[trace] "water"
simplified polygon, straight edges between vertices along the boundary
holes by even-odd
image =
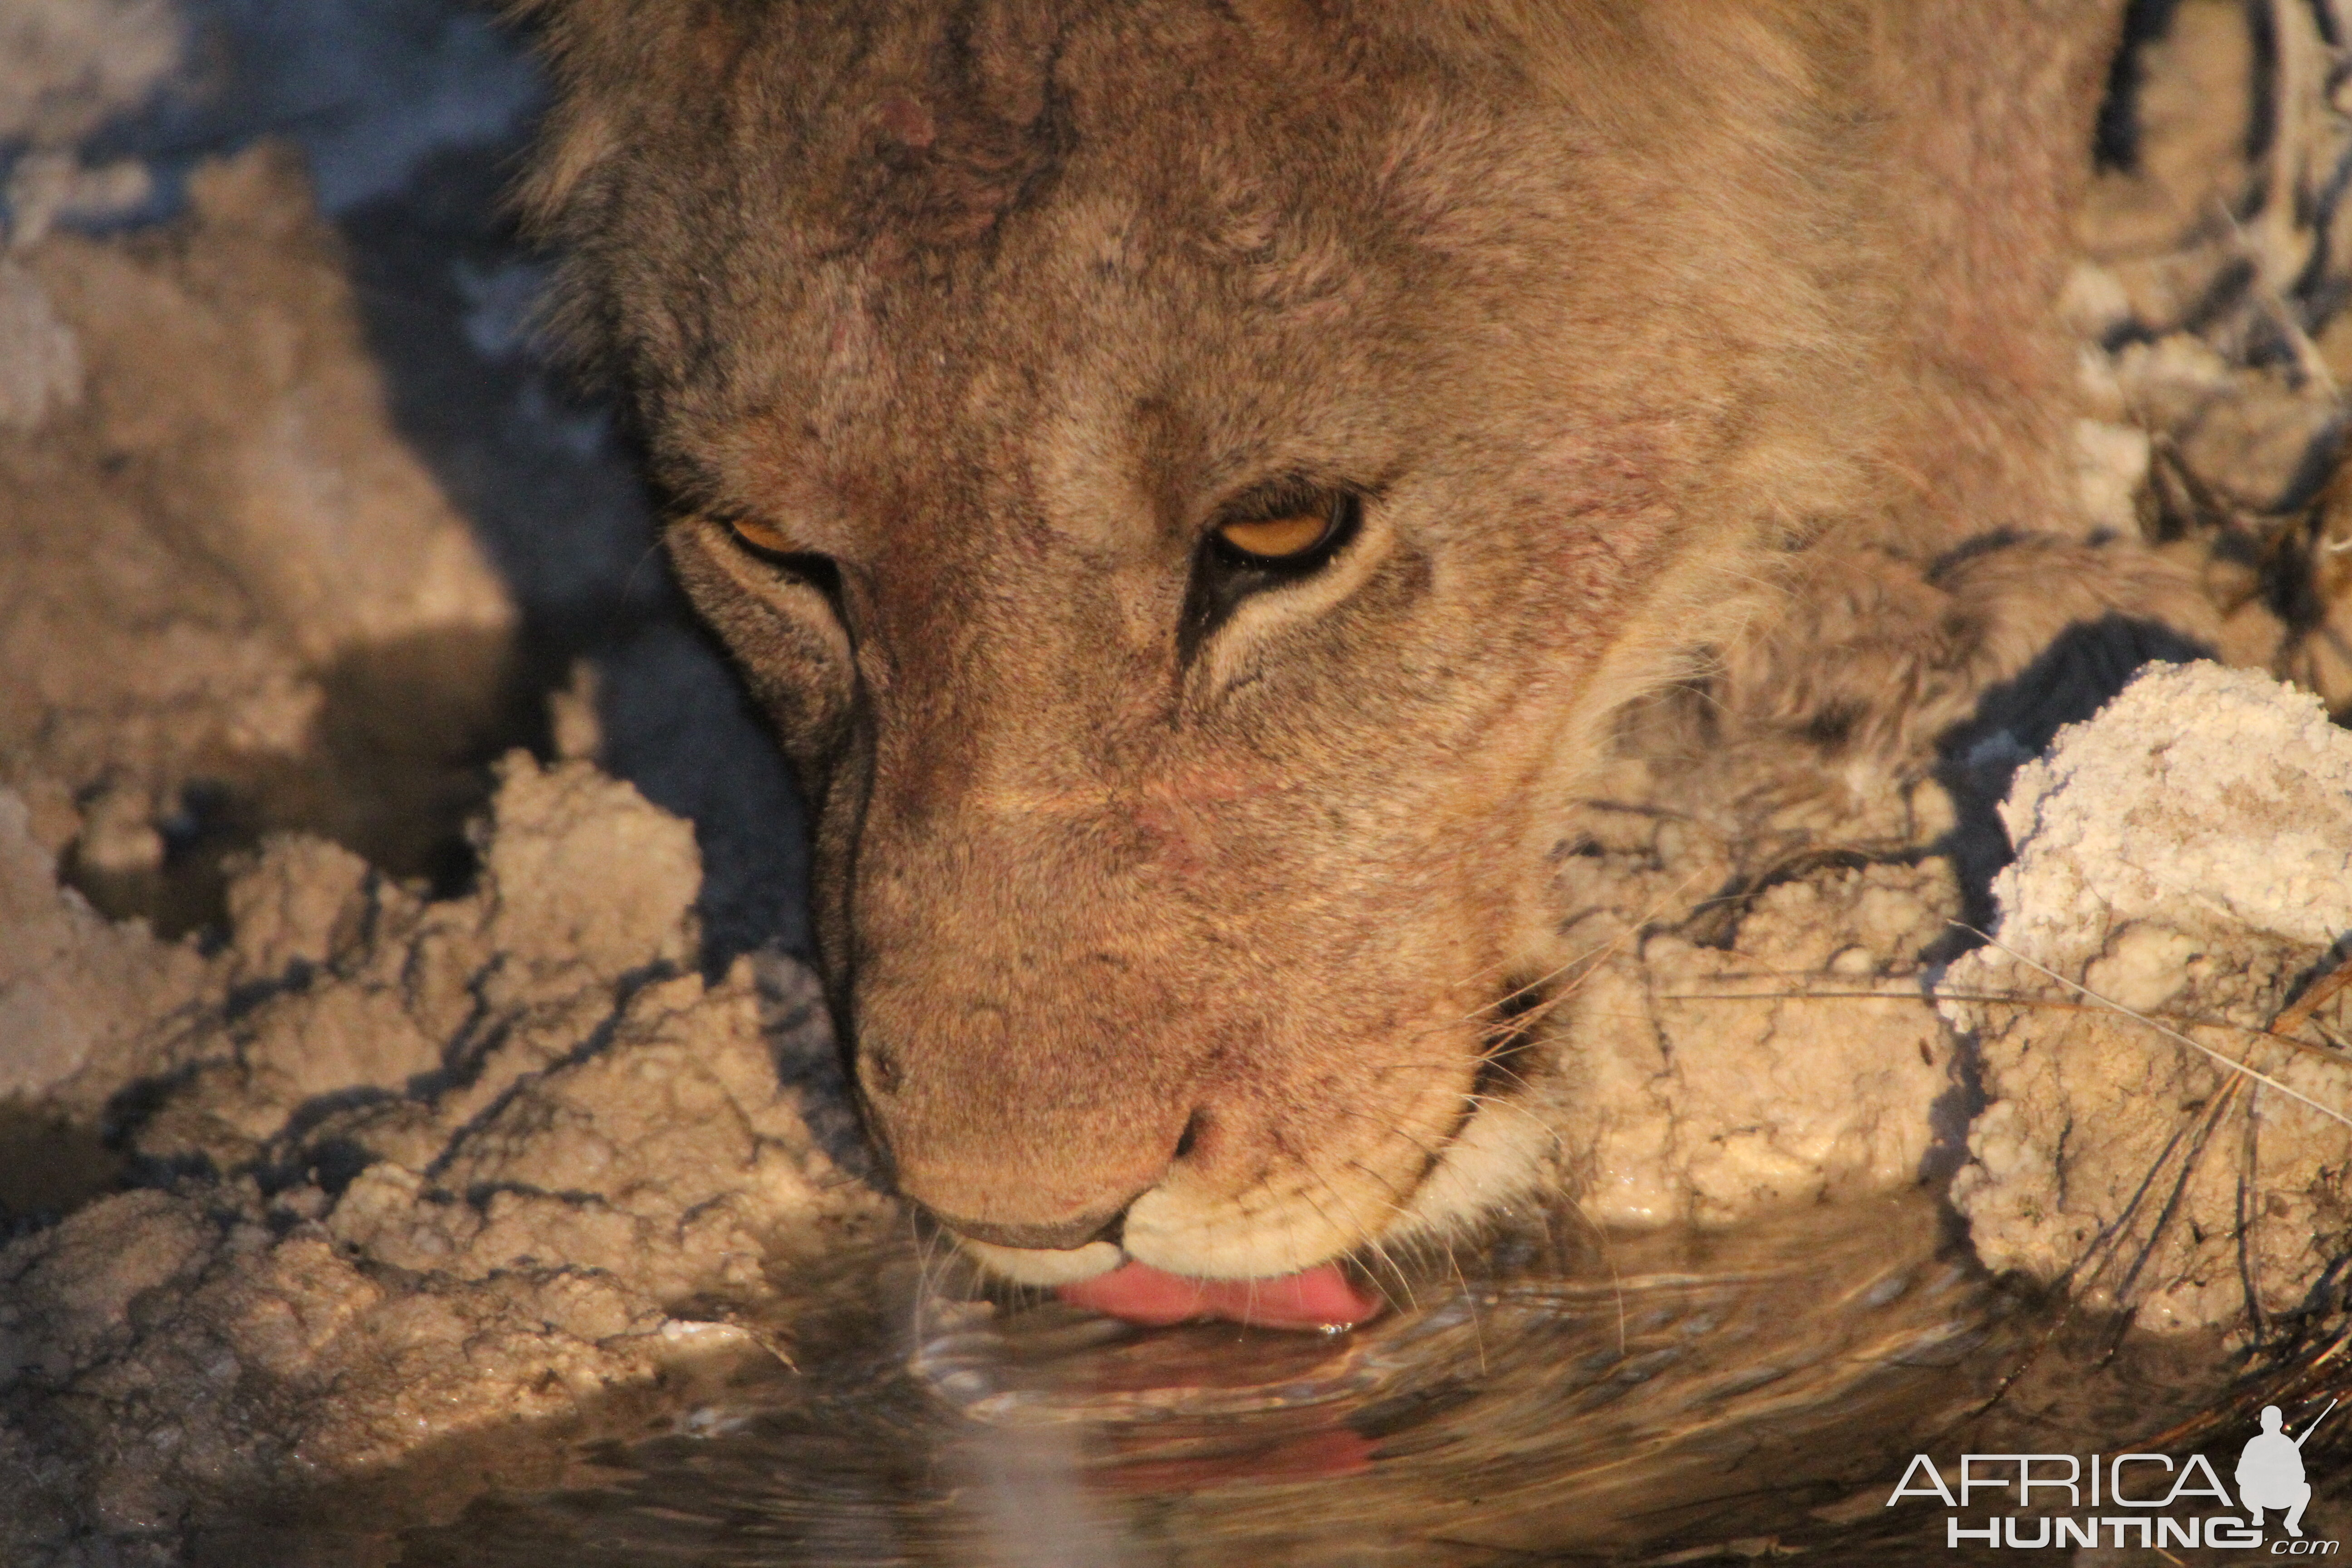
[[[1939,1505],[1885,1503],[1912,1453],[2118,1451],[2224,1409],[2232,1363],[2216,1342],[2131,1335],[1984,1279],[1927,1197],[1818,1212],[1721,1237],[1660,1236],[1593,1247],[1505,1248],[1492,1267],[1416,1289],[1419,1305],[1343,1336],[1288,1335],[1221,1325],[1145,1331],[1045,1304],[995,1304],[925,1286],[912,1256],[866,1260],[798,1321],[800,1371],[751,1369],[722,1396],[676,1411],[660,1436],[577,1447],[552,1486],[478,1495],[449,1521],[306,1553],[279,1545],[270,1558],[415,1565],[1008,1565],[1086,1568],[1708,1561],[1802,1554],[1814,1563],[1884,1563],[1945,1547]],[[209,1558],[244,1562],[235,1534],[214,1537]]]

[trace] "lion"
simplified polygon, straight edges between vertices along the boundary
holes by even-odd
[[[1379,1309],[1343,1265],[1370,1248],[1462,1233],[1532,1182],[1539,1135],[1498,1105],[1543,1057],[1538,999],[1563,960],[1548,893],[1564,823],[1613,746],[1679,746],[1678,788],[1830,842],[1936,765],[1937,742],[2074,626],[2105,622],[2210,633],[2188,584],[2131,542],[2095,537],[2075,498],[2074,343],[2054,312],[2123,0],[2014,0],[1997,22],[1959,0],[526,0],[559,84],[525,205],[564,253],[563,324],[626,389],[661,489],[675,572],[765,707],[814,814],[817,947],[868,1127],[899,1189],[994,1274],[1141,1321],[1212,1310],[1273,1324],[1344,1324]]]

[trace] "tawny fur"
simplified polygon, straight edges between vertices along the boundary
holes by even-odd
[[[1937,745],[2072,626],[2114,618],[2205,630],[2194,595],[2130,545],[2085,540],[2071,490],[2072,346],[2052,318],[2120,0],[2019,0],[1993,26],[1969,0],[1145,0],[1141,1],[535,0],[562,90],[527,201],[565,253],[568,329],[634,393],[658,476],[677,501],[677,570],[768,705],[817,810],[820,945],[875,1127],[905,1189],[1033,1280],[1101,1266],[1051,1258],[1122,1211],[1126,1252],[1174,1272],[1241,1278],[1294,1270],[1404,1232],[1457,1226],[1523,1179],[1520,1156],[1469,1112],[1496,1000],[1545,959],[1549,848],[1608,746],[1685,747],[1683,784],[1773,832],[1838,836],[1935,764]],[[1206,637],[1182,635],[1188,585],[1222,507],[1277,480],[1360,495],[1362,533],[1317,575],[1246,598]],[[789,542],[788,559],[741,549],[731,522]]]

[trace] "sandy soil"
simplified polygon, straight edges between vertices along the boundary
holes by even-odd
[[[1969,1161],[1950,1191],[1986,1265],[2069,1282],[2087,1301],[2131,1305],[2149,1326],[2222,1327],[2323,1310],[2315,1292],[2352,1247],[2352,1139],[2342,1004],[2277,1037],[2255,1033],[2334,966],[2336,943],[2352,926],[2352,734],[2330,723],[2317,701],[2251,673],[2198,664],[2145,674],[2092,723],[2064,731],[2047,756],[2026,765],[2001,810],[2018,857],[1995,882],[2001,912],[1995,941],[1952,963],[1937,984],[1957,1024],[1973,1037],[1989,1104],[1969,1129]],[[1984,1000],[2011,995],[2042,998],[2058,1008]]]
[[[278,837],[228,888],[236,938],[208,960],[98,919],[53,877],[16,797],[0,795],[10,902],[49,943],[39,982],[6,993],[33,1037],[59,1041],[48,1104],[77,1109],[104,1099],[149,1181],[34,1230],[0,1253],[0,1399],[11,1458],[0,1546],[38,1559],[94,1526],[118,1542],[168,1535],[196,1499],[379,1468],[451,1436],[571,1418],[730,1352],[789,1353],[789,1328],[758,1321],[773,1277],[897,1218],[891,1205],[816,1145],[801,1109],[811,1089],[838,1103],[829,1035],[811,976],[788,956],[738,957],[713,984],[696,972],[698,861],[690,827],[583,762],[543,769],[519,752],[502,765],[473,892],[428,902],[323,838]]]

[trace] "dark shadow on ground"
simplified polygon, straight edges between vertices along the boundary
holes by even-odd
[[[670,578],[635,449],[614,408],[551,364],[536,325],[548,270],[519,237],[504,203],[520,149],[502,146],[446,153],[429,161],[402,191],[358,208],[340,219],[369,342],[385,376],[394,421],[475,531],[522,613],[514,664],[518,687],[543,695],[567,684],[579,660],[593,668],[604,764],[656,803],[695,822],[707,872],[701,904],[709,969],[763,942],[807,952],[805,826],[792,780],[722,653],[696,620]],[[546,750],[542,722],[519,724],[509,742]]]
[[[2214,650],[2161,623],[2113,614],[2069,627],[2018,675],[1986,690],[1973,716],[1938,739],[1938,777],[1953,801],[1958,823],[1937,848],[1951,855],[1959,876],[1966,924],[1988,931],[1999,916],[1990,888],[1992,878],[2014,858],[2014,849],[1998,813],[2019,767],[2046,751],[2061,728],[2090,720],[2149,663],[2188,663],[2215,658]],[[1950,941],[1927,955],[1931,962],[1946,962],[1979,943],[1971,931],[1955,931]]]

